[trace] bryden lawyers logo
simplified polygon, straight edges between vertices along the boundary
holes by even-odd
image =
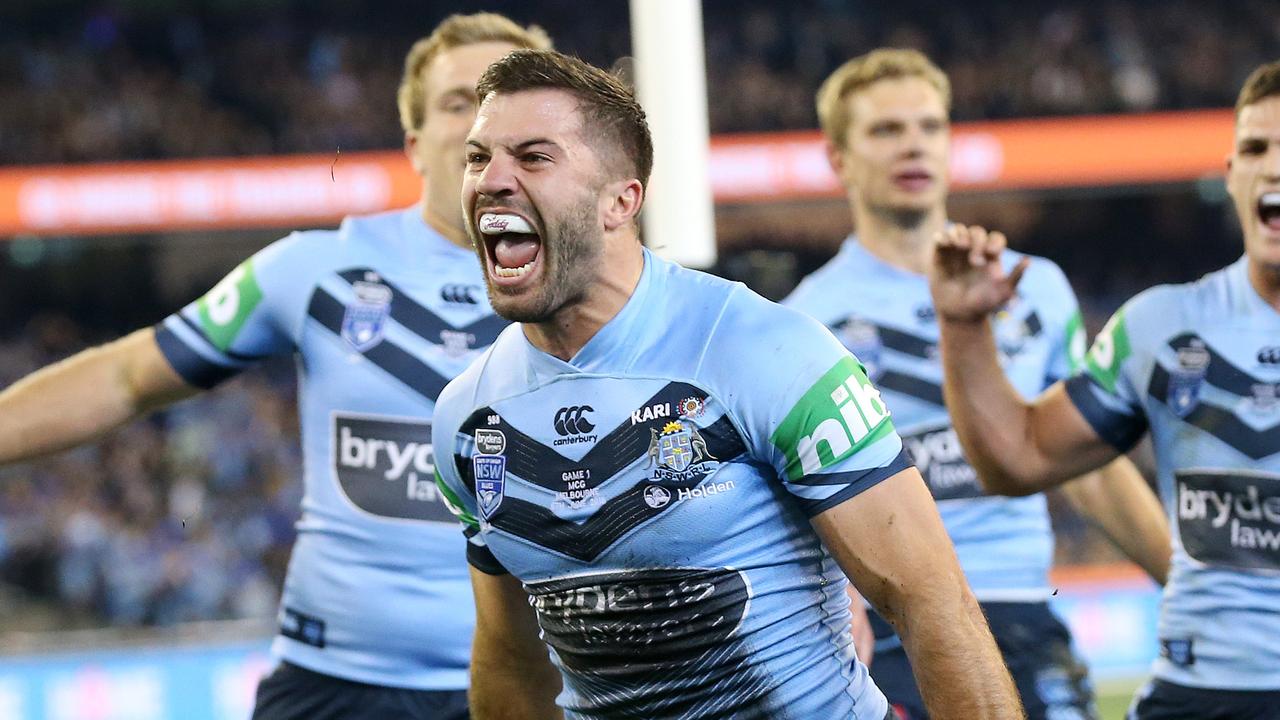
[[[488,429],[477,429],[474,434],[476,454],[472,456],[473,472],[477,501],[482,517],[487,521],[495,514],[504,499],[505,491],[505,458],[501,453],[505,450],[506,442],[505,436],[500,430]]]
[[[590,433],[595,430],[595,424],[589,419],[588,414],[594,412],[594,408],[589,405],[561,407],[556,413],[553,422],[553,426],[557,434],[562,437],[552,442],[556,446],[571,444],[594,442],[598,436]]]

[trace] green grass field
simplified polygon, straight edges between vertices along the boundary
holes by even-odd
[[[1128,681],[1111,681],[1097,684],[1097,704],[1101,720],[1123,720],[1133,695],[1141,683],[1142,678]]]

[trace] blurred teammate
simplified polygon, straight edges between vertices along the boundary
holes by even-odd
[[[207,389],[269,356],[292,353],[299,357],[301,430],[305,461],[303,512],[285,583],[273,652],[283,663],[259,685],[254,719],[466,718],[467,666],[474,613],[457,524],[435,490],[430,426],[436,395],[507,323],[492,314],[484,295],[483,280],[462,225],[458,196],[464,162],[463,141],[475,114],[474,84],[488,64],[517,47],[549,47],[545,32],[490,14],[450,17],[409,51],[399,95],[406,153],[423,180],[422,204],[404,211],[346,219],[338,230],[295,233],[252,256],[203,297],[159,324],[37,372],[0,395],[0,461],[9,462],[71,447],[145,412]]]
[[[616,78],[558,53],[523,51],[490,66],[477,88],[482,102],[470,138],[462,201],[496,312],[513,321],[490,349],[441,393],[434,430],[441,484],[467,525],[478,616],[470,696],[476,718],[557,718],[556,701],[572,717],[885,719],[890,710],[852,651],[843,568],[899,629],[917,666],[927,700],[941,718],[1020,718],[1015,694],[918,473],[909,465],[885,408],[853,357],[817,322],[764,300],[742,287],[661,260],[641,247],[636,222],[653,158],[644,112]]]
[[[818,108],[832,166],[846,188],[856,230],[832,261],[806,279],[784,303],[827,324],[868,368],[937,504],[965,572],[1032,718],[1077,718],[1093,716],[1093,698],[1084,667],[1074,656],[1069,632],[1047,605],[1053,539],[1044,496],[1007,498],[987,496],[961,450],[943,402],[937,328],[925,273],[936,234],[946,226],[950,89],[947,76],[918,51],[882,49],[849,61],[829,78],[818,93]],[[1002,370],[1023,394],[1035,395],[1051,382],[1066,376],[1086,347],[1076,300],[1062,272],[1050,260],[1031,258],[1027,288],[995,318]],[[1102,478],[1089,478],[1073,494],[1145,569],[1162,583],[1168,566],[1168,533],[1158,502],[1136,470],[1125,461]],[[925,712],[904,651],[888,623],[872,616],[877,642],[870,674],[904,716],[920,719]],[[1010,266],[1023,256],[1008,250],[1000,260]]]
[[[964,446],[990,488],[1013,494],[1033,492],[1099,466],[1128,449],[1149,429],[1153,438],[1160,488],[1174,532],[1172,572],[1165,590],[1159,627],[1161,650],[1154,667],[1155,680],[1141,691],[1129,716],[1141,719],[1257,720],[1280,717],[1280,433],[1280,62],[1260,67],[1246,82],[1236,105],[1235,146],[1228,159],[1228,188],[1243,229],[1245,254],[1239,261],[1192,284],[1155,287],[1126,302],[1096,339],[1083,372],[1027,403],[997,372],[996,346],[988,316],[1012,297],[1026,267],[993,262],[1003,252],[1005,237],[979,228],[951,227],[939,244],[930,276],[941,327],[947,400]]]

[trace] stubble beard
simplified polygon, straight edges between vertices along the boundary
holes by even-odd
[[[545,226],[540,252],[546,253],[542,260],[542,274],[537,286],[516,295],[507,294],[503,288],[496,287],[489,276],[486,264],[486,283],[491,306],[496,314],[512,322],[529,323],[542,323],[552,320],[562,309],[583,299],[596,277],[599,262],[603,249],[603,238],[595,226],[595,202],[592,198],[575,206],[562,221]],[[484,249],[479,249],[483,261]]]

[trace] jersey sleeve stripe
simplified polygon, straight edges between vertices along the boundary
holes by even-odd
[[[182,313],[177,313],[174,316],[193,332],[213,348],[213,343],[208,337],[199,325]],[[246,364],[260,361],[269,356],[248,355],[229,350],[219,350],[223,355],[232,360]]]
[[[1126,452],[1134,446],[1146,431],[1148,426],[1145,418],[1139,415],[1121,413],[1107,407],[1098,398],[1095,393],[1106,392],[1086,374],[1081,373],[1065,381],[1065,388],[1069,398],[1099,436],[1122,453]]]
[[[860,471],[834,473],[827,475],[813,475],[804,477],[792,484],[815,486],[828,486],[844,484],[844,488],[822,499],[807,499],[799,496],[795,496],[808,516],[813,517],[852,498],[888,478],[914,465],[904,447],[891,462],[883,466]]]
[[[190,385],[204,389],[209,389],[239,373],[244,368],[222,365],[208,359],[183,340],[172,330],[166,321],[155,325],[155,338],[158,347],[172,368]]]

